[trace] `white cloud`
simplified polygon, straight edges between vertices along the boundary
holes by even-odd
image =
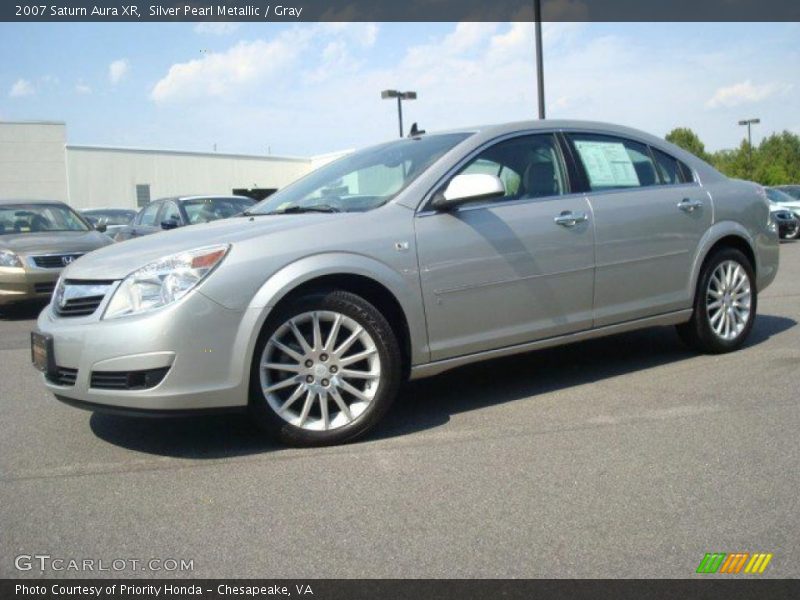
[[[221,36],[228,35],[236,31],[240,27],[240,23],[225,21],[227,22],[200,22],[194,27],[194,31],[199,34],[207,34]]]
[[[35,92],[33,85],[29,80],[23,79],[18,79],[12,86],[9,92],[9,97],[21,97],[33,95]]]
[[[777,92],[780,86],[772,84],[753,85],[749,79],[729,86],[718,88],[713,95],[706,103],[706,107],[710,108],[725,107],[732,107],[744,104],[754,103],[765,99]]]
[[[82,81],[78,81],[75,86],[75,92],[82,95],[87,95],[92,93],[92,89],[89,85]]]
[[[129,70],[130,66],[128,59],[118,59],[110,63],[108,70],[108,75],[109,79],[112,84],[117,84],[125,77]]]

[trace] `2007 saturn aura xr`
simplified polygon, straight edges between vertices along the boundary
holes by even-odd
[[[48,388],[62,401],[84,408],[136,414],[176,414],[188,411],[248,408],[261,427],[293,445],[326,445],[354,440],[375,425],[390,405],[404,379],[429,376],[467,363],[647,326],[675,324],[683,340],[701,352],[724,353],[741,347],[753,327],[759,293],[774,280],[778,266],[778,236],[763,190],[754,184],[730,180],[696,157],[654,136],[619,126],[585,122],[540,121],[419,135],[359,151],[313,172],[237,217],[109,246],[82,257],[66,269],[32,336],[32,354]]]

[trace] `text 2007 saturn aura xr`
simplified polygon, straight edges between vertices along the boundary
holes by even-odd
[[[167,415],[200,410],[247,409],[264,429],[293,445],[326,445],[354,440],[375,425],[386,412],[404,379],[426,377],[467,363],[647,326],[675,324],[683,340],[701,352],[724,353],[741,347],[753,327],[759,293],[775,279],[778,265],[778,236],[763,190],[754,184],[731,180],[692,155],[656,137],[632,129],[590,122],[540,121],[419,135],[356,152],[313,172],[237,217],[104,247],[81,258],[66,269],[32,336],[32,354],[48,388],[62,401],[91,410]]]

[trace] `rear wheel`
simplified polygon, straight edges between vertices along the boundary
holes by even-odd
[[[376,308],[361,297],[348,292],[332,291],[303,297],[281,309],[268,320],[257,345],[251,372],[250,408],[261,426],[284,442],[296,446],[323,446],[351,441],[364,434],[378,422],[396,396],[402,373],[399,346],[390,325]]]
[[[706,262],[701,271],[695,296],[693,316],[689,322],[678,326],[678,333],[688,345],[702,352],[715,354],[729,352],[740,348],[751,331],[755,319],[757,304],[757,293],[752,265],[741,251],[731,248],[726,248],[714,253]]]

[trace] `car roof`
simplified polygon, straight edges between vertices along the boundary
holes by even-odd
[[[56,200],[28,199],[0,199],[0,206],[7,205],[20,205],[18,204],[35,205],[39,204],[42,205],[55,205],[68,206],[64,202]]]
[[[205,195],[190,195],[172,196],[155,199],[153,202],[166,201],[181,201],[194,200],[217,199],[229,199],[254,200],[248,196],[219,194],[207,194]]]

